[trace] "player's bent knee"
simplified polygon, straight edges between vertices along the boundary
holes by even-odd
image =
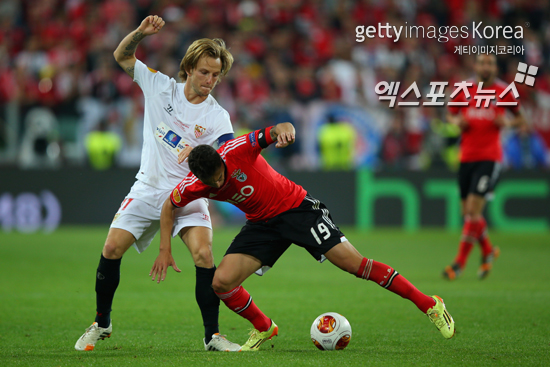
[[[104,246],[103,251],[103,256],[108,259],[117,259],[121,258],[124,254],[126,249],[121,246],[117,245],[115,242],[107,240]]]
[[[210,246],[204,245],[206,246],[202,246],[194,251],[192,255],[195,265],[199,267],[210,268],[212,268],[214,265],[213,255]]]
[[[231,291],[232,287],[228,283],[223,281],[222,277],[216,276],[215,276],[212,283],[212,287],[215,293],[225,293]]]

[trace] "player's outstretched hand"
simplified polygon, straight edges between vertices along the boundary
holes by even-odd
[[[295,130],[294,126],[290,123],[281,123],[275,126],[277,137],[277,142],[275,146],[277,148],[283,148],[294,143],[295,139]]]
[[[138,29],[142,34],[146,36],[153,35],[157,33],[162,29],[165,24],[165,21],[160,17],[156,15],[150,15],[144,19],[138,28]]]
[[[193,147],[189,146],[186,146],[178,155],[178,164],[180,164],[185,161],[188,157]]]
[[[158,283],[164,280],[166,276],[168,267],[171,265],[176,272],[182,272],[177,266],[170,252],[166,251],[161,251],[156,259],[149,275],[154,282],[156,278]]]

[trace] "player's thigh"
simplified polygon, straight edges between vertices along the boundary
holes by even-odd
[[[152,241],[160,227],[159,218],[160,220],[160,209],[153,206],[139,199],[127,198],[123,201],[112,222],[110,230],[114,230],[118,229],[130,233],[133,237],[133,241],[129,244],[125,241],[121,243],[115,241],[110,245],[117,248],[121,245],[124,252],[133,244],[139,253],[145,251]],[[117,230],[113,232],[119,233]],[[126,240],[129,237],[125,236]]]
[[[465,203],[465,214],[475,217],[481,215],[484,209],[486,202],[485,197],[475,193],[470,193],[467,197]]]
[[[104,257],[108,259],[117,259],[121,258],[124,254],[136,240],[133,234],[123,229],[117,228],[110,228],[102,251]]]
[[[214,259],[212,251],[212,230],[207,227],[193,226],[195,227],[185,227],[180,232],[180,237],[189,250],[196,266],[207,268],[212,268],[214,265]]]
[[[233,253],[225,255],[216,271],[212,286],[215,292],[220,293],[228,292],[240,285],[251,275],[263,266],[260,260],[250,255],[241,253]]]
[[[484,197],[491,191],[493,190],[496,184],[500,171],[500,167],[499,163],[491,161],[480,161],[474,163],[473,169],[470,182],[469,194],[475,194],[479,196]]]
[[[260,262],[262,268],[257,275],[263,275],[268,269],[272,267],[287,249],[291,245],[291,241],[282,239],[281,228],[274,227],[264,222],[259,222],[253,223],[247,222],[231,243],[226,252],[225,256],[232,254],[244,254],[256,259]]]
[[[335,224],[327,207],[321,202],[308,194],[300,206],[283,213],[274,225],[278,230],[283,238],[305,249],[318,261],[323,262],[325,259],[325,254],[334,247],[343,242],[347,241],[346,237]]]
[[[460,194],[461,200],[465,201],[470,191],[471,186],[472,174],[472,169],[474,164],[470,162],[461,162],[459,168],[457,176]],[[464,210],[463,213],[464,215]]]
[[[362,261],[364,257],[360,253],[349,241],[345,241],[338,244],[325,253],[325,257],[332,263],[341,269],[352,274],[356,274],[360,267]]]

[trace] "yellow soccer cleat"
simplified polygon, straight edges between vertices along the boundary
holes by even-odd
[[[455,324],[453,319],[446,309],[443,299],[436,295],[432,296],[436,303],[432,308],[428,309],[427,314],[431,322],[435,324],[436,327],[447,340],[453,337],[455,333]]]
[[[269,329],[265,332],[261,332],[255,329],[250,332],[250,336],[248,340],[242,347],[241,351],[258,351],[261,345],[267,340],[271,340],[273,336],[278,336],[278,326],[271,320],[271,325]]]

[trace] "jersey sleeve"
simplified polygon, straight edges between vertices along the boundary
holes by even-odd
[[[234,131],[231,123],[229,114],[225,110],[221,110],[212,122],[214,127],[213,130],[213,134],[216,138],[216,142],[219,144],[218,147],[222,145],[226,141],[230,139],[228,139],[222,142],[219,141],[219,138],[225,135],[234,133]]]
[[[134,68],[134,81],[139,85],[142,90],[145,97],[149,97],[160,93],[170,88],[172,84],[173,80],[167,76],[155,70],[148,67],[142,62],[136,59],[136,62]]]
[[[249,161],[254,161],[264,148],[266,148],[274,142],[271,138],[270,132],[272,127],[257,130],[234,139],[228,142],[220,148],[219,152],[224,160],[227,154],[234,155]]]
[[[187,177],[180,182],[172,191],[170,195],[170,199],[173,205],[177,207],[183,207],[192,201],[206,196],[204,194],[204,185],[199,181],[197,177],[190,173]]]
[[[215,148],[218,148],[222,146],[228,141],[234,139],[234,137],[233,133],[227,133],[229,134],[225,134],[219,137],[218,138],[215,143]]]

